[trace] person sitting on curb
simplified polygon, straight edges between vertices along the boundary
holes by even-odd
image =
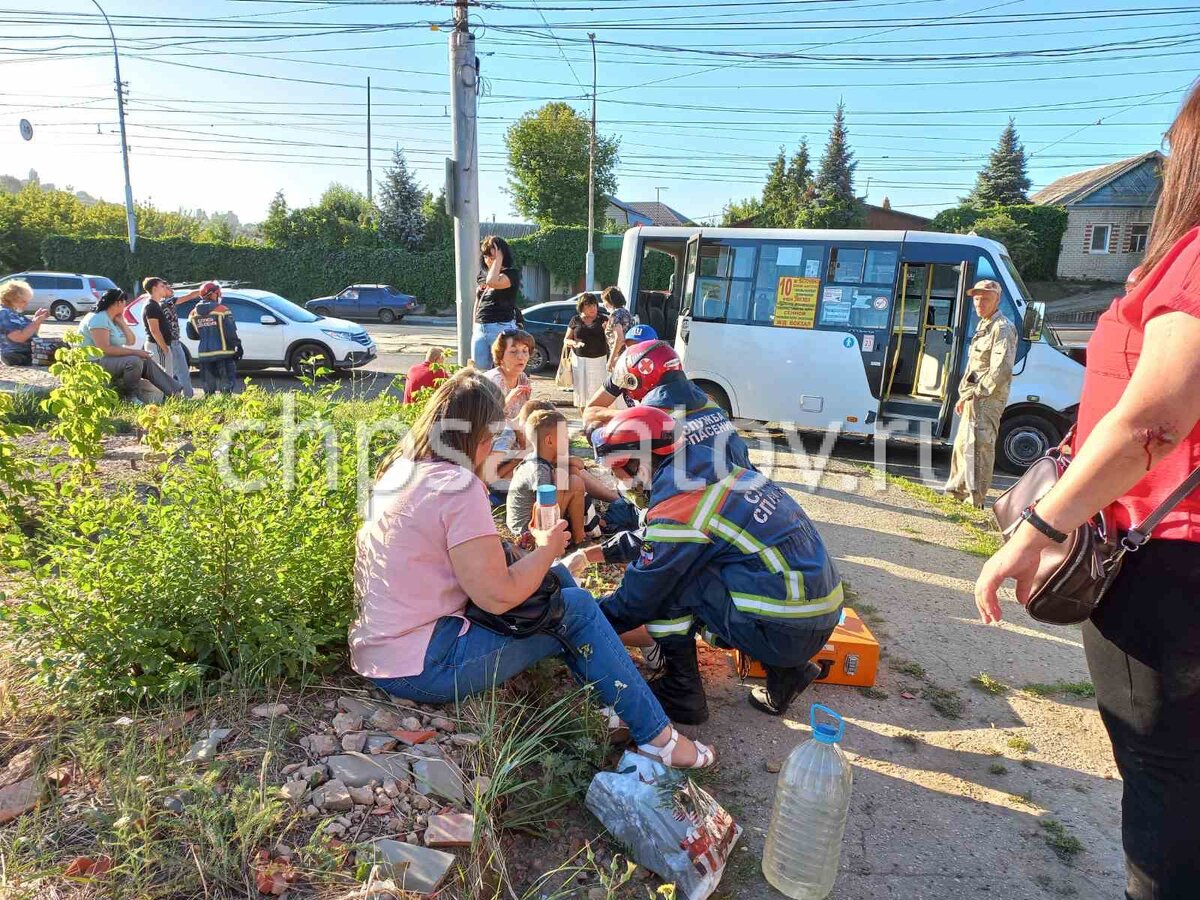
[[[568,464],[569,448],[566,417],[556,409],[551,411],[537,409],[524,423],[526,442],[532,452],[513,472],[508,491],[506,506],[506,524],[515,536],[521,536],[532,519],[538,486],[555,485],[557,489],[557,502],[561,518],[567,521],[572,542],[579,545],[586,539],[585,526],[586,489],[582,478],[571,472]]]
[[[157,401],[160,391],[163,396],[174,396],[182,392],[179,384],[151,359],[150,353],[136,346],[136,338],[125,322],[124,313],[130,302],[129,294],[118,288],[112,288],[103,294],[95,309],[84,316],[79,327],[83,347],[97,347],[103,355],[94,361],[111,375],[114,386],[118,393],[142,402],[151,398]]]
[[[650,490],[647,524],[638,559],[629,565],[618,588],[598,602],[606,617],[620,635],[645,626],[665,656],[665,672],[650,686],[673,721],[698,725],[709,717],[694,637],[700,632],[712,646],[740,650],[762,663],[767,671],[766,687],[752,690],[750,704],[771,715],[783,715],[794,698],[818,677],[821,668],[810,661],[829,639],[840,618],[843,601],[842,581],[813,523],[790,495],[759,472],[736,466],[725,476],[719,473],[713,451],[698,445],[686,448],[683,429],[669,414],[652,407],[641,406],[620,412],[592,437],[596,458],[624,482],[637,484]]]
[[[444,349],[435,347],[428,350],[424,361],[416,364],[409,368],[404,385],[403,403],[408,404],[412,403],[416,395],[422,390],[435,387],[449,376],[442,366]]]
[[[34,295],[32,287],[24,281],[12,280],[0,287],[0,359],[5,365],[20,366],[32,366],[32,341],[50,314],[47,308],[36,310],[31,318],[23,314]]]
[[[201,300],[196,304],[189,316],[188,325],[188,336],[199,342],[197,355],[202,381],[206,395],[223,392],[237,393],[236,360],[240,354],[241,346],[233,313],[223,305],[220,286],[210,281],[200,287]]]

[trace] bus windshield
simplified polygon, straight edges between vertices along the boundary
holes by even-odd
[[[1009,255],[1004,254],[1001,258],[1005,268],[1016,284],[1027,304],[1034,302],[1034,298]],[[1063,348],[1062,340],[1052,325],[1048,322],[1043,322],[1043,332],[1046,336],[1048,343],[1057,348]]]

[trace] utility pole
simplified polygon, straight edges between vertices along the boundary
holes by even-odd
[[[118,49],[114,31],[105,12],[97,0],[92,0],[104,19],[109,30],[114,52],[115,82],[117,96],[119,123],[125,184],[125,196],[128,242],[131,254],[135,252],[137,239],[136,220],[131,184],[124,104],[124,87],[120,73]]]
[[[454,220],[454,233],[459,363],[465,364],[471,355],[471,336],[477,274],[479,270],[479,235],[477,113],[478,62],[473,35],[468,30],[468,0],[454,0],[454,27],[449,41],[452,121],[454,156],[448,168],[447,193]]]
[[[594,179],[596,140],[596,93],[597,73],[595,39],[595,33],[588,33],[593,55],[593,85],[589,153],[587,247],[585,262],[585,290],[589,292],[595,290],[594,217]]]
[[[373,203],[372,149],[371,98],[371,79],[368,75],[367,80],[367,198],[369,203]]]

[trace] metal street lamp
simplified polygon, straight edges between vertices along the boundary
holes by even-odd
[[[120,134],[122,149],[122,156],[125,181],[125,200],[129,249],[131,253],[135,252],[137,235],[136,230],[136,219],[131,185],[124,105],[124,90],[120,72],[117,41],[112,27],[107,15],[97,0],[91,0],[100,12],[109,30],[114,52],[115,82],[117,96]]]

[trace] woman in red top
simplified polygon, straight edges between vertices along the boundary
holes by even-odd
[[[1168,133],[1170,149],[1146,258],[1135,283],[1102,317],[1091,340],[1073,465],[1035,510],[1049,531],[1069,532],[1100,510],[1108,508],[1118,529],[1139,523],[1200,464],[1200,221],[1200,83],[1196,83]],[[1127,865],[1127,897],[1136,900],[1181,900],[1200,896],[1200,495],[1192,494],[1168,515],[1142,550],[1128,555],[1114,586],[1082,633],[1100,710],[1124,784],[1123,839]],[[985,623],[997,622],[1001,615],[996,591],[1007,578],[1015,579],[1017,600],[1027,602],[1041,556],[1052,540],[1027,521],[985,566],[976,586],[976,602]]]

